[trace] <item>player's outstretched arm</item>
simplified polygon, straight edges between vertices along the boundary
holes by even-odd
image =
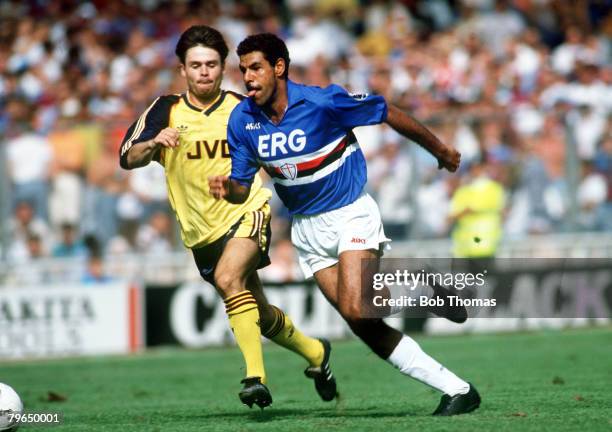
[[[227,176],[212,176],[208,178],[210,191],[211,195],[217,199],[224,199],[229,202],[235,204],[240,204],[246,201],[250,192],[250,186],[245,186],[232,179]]]
[[[415,119],[402,111],[396,106],[389,103],[386,123],[399,133],[408,138],[414,141],[430,152],[438,161],[440,169],[445,168],[449,171],[454,172],[459,167],[461,154],[458,151],[451,147],[444,144],[431,132],[423,125]]]
[[[148,165],[161,147],[171,148],[179,146],[179,134],[176,129],[168,127],[160,131],[153,139],[135,144],[129,149],[127,156],[127,168],[129,169],[136,168]]]

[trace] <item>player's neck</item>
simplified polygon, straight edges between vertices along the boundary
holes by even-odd
[[[196,107],[203,110],[207,109],[211,105],[217,100],[222,90],[220,89],[211,95],[206,97],[199,97],[194,94],[188,90],[187,93],[187,97],[190,103]]]
[[[288,99],[286,81],[280,81],[274,93],[271,97],[269,103],[268,103],[262,107],[263,110],[273,123],[279,124],[282,120],[288,107]]]

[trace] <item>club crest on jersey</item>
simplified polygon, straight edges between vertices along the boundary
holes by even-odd
[[[286,163],[282,165],[279,168],[281,172],[287,179],[294,180],[297,176],[297,166],[294,164]]]

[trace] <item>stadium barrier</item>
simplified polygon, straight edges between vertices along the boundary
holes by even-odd
[[[471,318],[465,324],[455,324],[444,319],[418,319],[427,316],[425,308],[411,318],[408,310],[386,321],[395,327],[407,330],[423,330],[427,333],[490,332],[569,327],[609,323],[612,309],[612,259],[591,260],[581,259],[500,259],[496,270],[486,278],[486,283],[476,295],[476,299],[495,298],[496,307],[467,307]],[[228,326],[224,305],[211,285],[201,282],[187,282],[183,284],[161,285],[147,285],[144,290],[145,315],[155,319],[147,319],[145,326],[146,346],[177,344],[193,348],[230,343],[234,341]],[[347,326],[312,282],[289,284],[264,284],[269,301],[284,310],[301,330],[310,335],[332,339],[348,337],[351,333]]]

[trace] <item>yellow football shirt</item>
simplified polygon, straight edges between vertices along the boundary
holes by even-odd
[[[271,198],[271,192],[262,186],[262,180],[257,175],[253,183],[249,196],[245,203],[236,205],[223,200],[217,200],[209,193],[208,176],[229,175],[231,170],[231,162],[227,141],[227,125],[231,111],[242,99],[241,95],[228,91],[222,91],[216,101],[204,111],[189,102],[186,94],[162,96],[155,100],[128,130],[120,148],[121,166],[127,166],[127,152],[134,144],[152,139],[164,128],[169,127],[177,129],[179,133],[179,146],[175,148],[161,148],[155,159],[165,167],[169,199],[180,226],[182,239],[187,248],[198,248],[207,245],[218,239],[230,229],[245,213],[257,210]]]
[[[505,197],[503,188],[499,183],[487,178],[479,178],[457,189],[454,194],[451,203],[451,215],[458,215],[468,209],[469,213],[459,218],[452,234],[455,257],[471,258],[488,257],[494,256],[502,237],[502,215],[505,204]]]

